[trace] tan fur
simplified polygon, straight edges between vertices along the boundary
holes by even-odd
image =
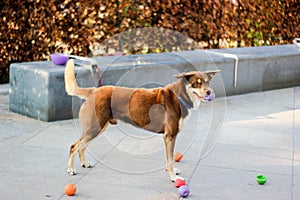
[[[75,60],[71,59],[67,62],[65,70],[64,79],[68,81],[65,81],[65,87],[67,94],[71,95],[71,96],[75,95],[79,97],[84,99],[88,97],[93,92],[95,88],[79,88],[76,82],[75,75],[74,65],[74,61]]]
[[[181,128],[183,119],[188,115],[188,109],[186,105],[193,107],[196,103],[191,101],[203,101],[202,96],[206,95],[207,91],[211,90],[208,85],[212,77],[217,71],[205,73],[203,72],[190,72],[177,75],[178,81],[161,88],[146,89],[142,88],[131,88],[111,86],[105,86],[98,88],[79,88],[76,82],[74,68],[74,60],[69,60],[66,66],[65,73],[65,87],[68,94],[78,96],[86,100],[80,108],[79,117],[83,130],[81,137],[70,147],[70,155],[68,165],[68,174],[76,174],[74,167],[74,162],[75,154],[78,152],[82,167],[89,167],[92,165],[86,161],[84,154],[88,143],[100,134],[104,132],[109,123],[116,124],[118,119],[125,122],[152,132],[163,134],[166,153],[166,167],[172,182],[176,178],[173,166],[173,154],[177,135]]]

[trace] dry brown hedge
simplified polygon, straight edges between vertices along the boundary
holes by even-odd
[[[95,44],[99,43],[117,34],[134,28],[149,27],[160,27],[175,30],[193,39],[203,48],[215,48],[271,45],[291,43],[294,37],[299,37],[300,29],[300,9],[298,0],[175,0],[101,0],[1,0],[0,5],[1,10],[0,17],[0,82],[7,82],[9,67],[10,63],[27,61],[48,60],[51,53],[56,52],[66,52],[86,57],[93,49]],[[176,37],[161,44],[162,51],[172,51],[176,41]],[[128,44],[120,43],[116,39],[114,44],[109,44],[117,51],[124,50]],[[183,43],[179,50],[191,49],[190,44]],[[133,51],[129,53],[137,53]]]

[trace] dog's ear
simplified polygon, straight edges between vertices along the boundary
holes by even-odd
[[[197,73],[198,72],[193,71],[189,71],[191,72],[176,74],[178,75],[174,75],[175,78],[183,78],[187,79],[191,76]]]
[[[205,73],[208,77],[210,82],[212,79],[215,75],[217,73],[221,72],[221,70],[215,70],[211,71],[205,71]]]

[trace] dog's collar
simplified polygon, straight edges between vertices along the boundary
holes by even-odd
[[[178,99],[181,105],[183,105],[186,109],[190,109],[193,108],[193,105],[188,104],[188,103],[181,98],[182,97],[177,96]]]

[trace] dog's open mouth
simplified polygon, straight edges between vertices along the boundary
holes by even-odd
[[[206,98],[204,96],[200,96],[197,92],[194,91],[193,94],[195,94],[195,96],[201,100],[204,100]]]

